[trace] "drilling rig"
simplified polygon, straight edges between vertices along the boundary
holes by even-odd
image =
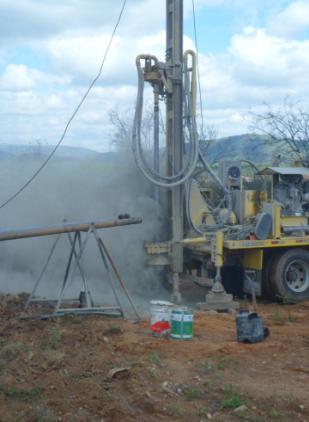
[[[146,252],[153,257],[152,264],[167,266],[173,290],[173,301],[181,300],[180,279],[184,276],[193,282],[211,289],[201,307],[220,310],[238,307],[231,295],[226,293],[222,283],[222,276],[229,274],[230,282],[239,285],[242,292],[260,295],[264,293],[274,299],[298,302],[309,298],[309,169],[305,167],[268,167],[260,171],[253,163],[244,160],[218,161],[218,172],[214,172],[201,150],[196,122],[197,56],[193,50],[183,51],[183,0],[166,0],[166,53],[165,62],[152,55],[142,54],[136,58],[138,78],[138,89],[133,134],[133,150],[137,166],[154,185],[157,199],[159,190],[167,192],[168,240],[145,244]],[[153,139],[154,161],[151,166],[143,149],[141,132],[145,81],[152,86],[154,101],[154,122]],[[159,157],[159,104],[164,102],[166,125],[165,163],[161,163]],[[247,165],[253,169],[253,176],[248,178],[244,170]],[[165,173],[161,172],[162,166],[166,169]]]

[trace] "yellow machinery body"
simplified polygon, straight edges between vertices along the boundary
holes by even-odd
[[[195,268],[192,263],[207,263],[215,268],[229,267],[236,264],[243,269],[244,278],[251,277],[251,287],[255,284],[257,294],[262,294],[262,279],[271,275],[277,280],[268,280],[268,291],[272,291],[272,297],[285,297],[295,300],[309,299],[309,224],[307,211],[300,213],[296,212],[292,214],[285,211],[286,204],[279,202],[274,191],[272,177],[269,177],[267,188],[256,190],[246,188],[231,190],[233,207],[230,213],[229,222],[222,229],[206,230],[204,234],[199,236],[190,227],[186,232],[186,236],[182,242],[187,262],[191,263],[188,268]],[[208,227],[216,223],[199,187],[194,184],[190,199],[190,207],[191,217],[195,225],[207,222]],[[268,231],[264,238],[259,238],[254,231],[260,214],[267,214],[271,223]],[[149,254],[168,254],[170,246],[166,243],[161,243],[158,250],[158,244],[147,244],[146,248]],[[251,228],[238,239],[230,235],[234,227]],[[302,169],[305,174],[309,173],[308,169]],[[289,169],[292,175],[295,170]],[[246,292],[246,282],[244,288]]]

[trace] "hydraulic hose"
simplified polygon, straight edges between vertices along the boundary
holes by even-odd
[[[141,130],[143,106],[144,84],[143,70],[141,66],[141,59],[149,59],[154,61],[155,65],[158,65],[158,60],[152,56],[141,55],[137,57],[136,62],[138,77],[138,89],[133,129],[133,153],[138,167],[149,181],[158,186],[170,188],[183,184],[194,172],[198,159],[198,150],[196,130],[195,125],[193,122],[189,130],[191,147],[190,150],[190,157],[186,166],[179,172],[170,176],[164,176],[157,172],[148,165],[146,158],[145,158],[141,140]]]
[[[232,209],[232,200],[231,193],[220,179],[212,169],[201,153],[199,148],[199,158],[206,170],[223,191],[224,193],[224,197],[216,208],[212,208],[207,204],[211,213],[214,217],[216,212],[218,211],[224,201],[227,201],[227,206],[228,212],[226,218],[222,222],[212,225],[203,224],[202,228],[199,227],[193,222],[191,214],[190,207],[191,189],[193,181],[191,178],[186,185],[185,193],[186,213],[188,221],[192,229],[198,233],[203,235],[206,231],[222,229],[227,223]]]
[[[185,190],[185,203],[186,215],[189,223],[191,227],[195,232],[199,234],[204,235],[206,231],[213,230],[218,230],[223,228],[227,224],[230,213],[232,209],[231,196],[229,191],[227,196],[226,194],[217,207],[213,209],[208,203],[207,205],[210,212],[215,219],[215,214],[220,208],[223,202],[227,199],[228,207],[228,212],[226,218],[222,222],[211,225],[207,224],[203,224],[201,228],[193,222],[191,213],[190,208],[190,204],[192,184],[194,183],[194,179],[192,178],[186,183]]]
[[[146,63],[151,67],[153,62],[154,67],[159,67],[159,61],[155,56],[145,55],[139,55],[136,59],[136,63],[138,78],[138,87],[135,112],[133,127],[133,144],[132,148],[136,164],[139,169],[150,182],[157,186],[168,188],[172,188],[185,183],[185,206],[188,220],[190,225],[197,233],[202,234],[207,230],[213,230],[222,228],[227,223],[232,207],[231,193],[219,178],[213,171],[201,153],[198,143],[198,139],[195,116],[196,114],[195,106],[196,100],[196,78],[195,74],[196,66],[196,57],[193,51],[189,50],[184,53],[184,116],[185,124],[188,130],[190,149],[188,162],[179,172],[169,176],[164,176],[159,173],[158,169],[150,167],[145,157],[141,137],[141,130],[143,110],[144,94],[144,72],[141,64],[141,60],[146,60]],[[216,208],[209,207],[210,211],[214,216],[225,200],[227,203],[228,213],[225,220],[214,225],[203,225],[203,230],[198,227],[193,223],[190,211],[190,204],[191,188],[192,182],[190,178],[195,170],[197,164],[199,158],[206,170],[224,193],[224,197]],[[191,69],[189,69],[189,56],[191,56]],[[157,96],[157,89],[153,94]],[[156,125],[159,120],[155,119]],[[156,126],[155,131],[159,131]],[[191,70],[191,79],[189,74]]]
[[[229,211],[225,220],[217,224],[209,225],[204,224],[202,229],[200,228],[193,222],[190,210],[190,206],[191,190],[193,181],[192,178],[186,182],[185,189],[185,203],[186,213],[190,226],[199,234],[204,234],[206,230],[213,229],[213,230],[222,228],[227,223],[232,207],[232,201],[230,192],[212,169],[203,156],[198,145],[198,154],[199,158],[206,170],[223,191],[224,193],[224,197],[216,208],[213,208],[207,203],[209,210],[215,219],[215,214],[219,209],[224,201],[227,201],[228,211]],[[192,72],[191,88],[189,88],[190,83],[189,80],[189,72],[188,57],[191,56],[192,60],[192,69],[196,69],[196,54],[191,50],[189,50],[184,53],[185,81],[184,87],[185,91],[185,99],[186,99],[184,107],[188,127],[190,127],[190,119],[193,119],[195,126],[196,107],[195,108],[196,100],[197,83],[195,73],[196,72]],[[197,132],[195,127],[195,131]]]

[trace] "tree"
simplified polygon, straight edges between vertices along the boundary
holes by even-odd
[[[113,129],[111,136],[111,144],[119,151],[127,151],[131,149],[134,112],[134,108],[123,110],[120,111],[117,107],[109,112],[109,119]],[[141,128],[141,136],[143,145],[146,150],[151,150],[153,147],[153,110],[150,106],[146,104],[143,116]],[[160,138],[163,139],[165,128],[162,115],[160,113],[159,118],[159,126]]]
[[[262,113],[250,112],[253,119],[252,128],[267,135],[268,141],[270,144],[277,146],[277,150],[281,155],[288,154],[293,159],[302,162],[302,165],[309,166],[309,110],[298,103],[293,102],[287,97],[281,107],[273,108],[269,105],[267,110]]]
[[[134,113],[134,108],[119,110],[119,108],[113,108],[109,114],[109,119],[112,127],[111,140],[111,144],[118,152],[126,152],[130,151],[132,143],[132,136]],[[148,104],[145,105],[141,127],[141,137],[146,159],[149,161],[150,166],[153,166],[153,127],[154,123],[153,118],[153,108]],[[199,140],[199,144],[203,155],[206,156],[211,147],[217,139],[218,131],[214,125],[206,125],[203,130],[200,127]],[[160,111],[159,116],[160,157],[161,166],[165,167],[166,153],[166,134],[165,121],[164,123],[165,116]],[[188,133],[184,130],[184,138],[187,145],[189,141]]]
[[[131,149],[133,120],[133,113],[131,110],[127,110],[126,113],[122,113],[116,108],[111,110],[109,114],[109,119],[111,124],[113,128],[111,136],[111,145],[118,151],[123,151],[125,152]],[[126,117],[123,116],[126,115]]]

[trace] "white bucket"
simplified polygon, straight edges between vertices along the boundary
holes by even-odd
[[[174,304],[170,302],[166,301],[151,301],[151,330],[154,336],[164,336],[169,334],[171,329],[171,314]]]

